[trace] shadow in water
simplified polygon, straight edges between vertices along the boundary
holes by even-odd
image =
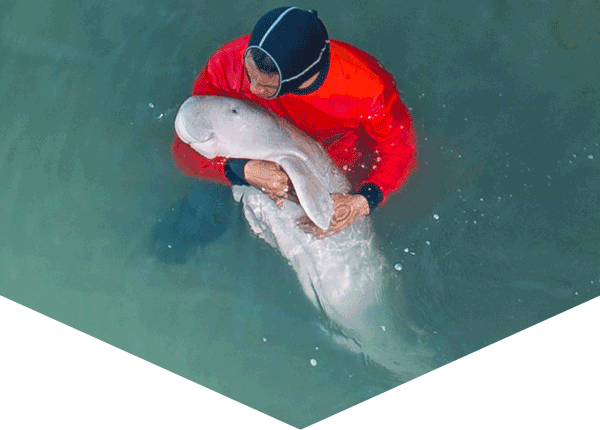
[[[200,248],[218,239],[228,229],[233,204],[230,193],[230,188],[204,182],[199,184],[184,197],[169,207],[154,228],[148,242],[148,253],[161,262],[168,264],[185,264],[192,255]]]

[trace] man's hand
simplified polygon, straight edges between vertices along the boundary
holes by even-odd
[[[279,165],[273,162],[262,160],[249,160],[244,167],[244,176],[246,181],[251,185],[262,191],[274,200],[278,207],[281,209],[284,203],[283,199],[287,199],[298,203],[298,201],[289,178]]]
[[[302,217],[297,220],[297,224],[304,232],[312,234],[317,238],[321,239],[334,234],[350,226],[359,217],[370,214],[370,209],[367,201],[362,195],[330,194],[334,201],[334,212],[328,230],[323,230],[318,227],[306,216]]]

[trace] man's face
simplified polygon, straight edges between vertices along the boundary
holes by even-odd
[[[251,93],[259,97],[267,99],[271,98],[276,94],[279,87],[279,78],[278,74],[269,74],[259,71],[251,55],[246,55],[244,61],[245,68],[250,82],[250,89]]]

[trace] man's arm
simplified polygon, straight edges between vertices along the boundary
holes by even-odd
[[[334,214],[329,228],[325,231],[318,228],[306,217],[300,218],[297,225],[304,231],[312,234],[319,238],[323,238],[336,233],[346,228],[359,218],[370,213],[373,209],[384,202],[387,195],[398,189],[401,184],[406,180],[411,171],[417,167],[416,158],[416,151],[411,119],[408,111],[402,103],[396,90],[390,75],[390,79],[385,91],[374,100],[373,109],[370,115],[363,116],[363,125],[366,132],[372,140],[369,144],[374,154],[374,167],[366,179],[362,183],[358,193],[353,195],[333,194],[334,204]]]
[[[410,115],[400,98],[394,86],[391,82],[382,95],[376,99],[372,114],[363,119],[363,127],[370,138],[369,143],[374,155],[374,164],[368,176],[361,185],[361,194],[377,193],[376,189],[369,190],[369,184],[375,185],[381,192],[381,201],[379,205],[383,204],[388,196],[399,188],[406,180],[412,171],[418,167],[416,160],[417,153],[415,143],[415,136]]]

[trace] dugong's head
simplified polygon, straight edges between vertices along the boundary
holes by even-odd
[[[197,152],[207,158],[211,159],[217,156],[230,157],[243,157],[246,152],[254,150],[260,152],[258,146],[270,140],[268,136],[277,128],[275,121],[267,112],[263,112],[260,107],[251,105],[241,100],[227,97],[205,96],[192,96],[181,105],[175,119],[175,129],[181,140],[188,144]]]
[[[218,155],[219,149],[219,142],[215,135],[215,127],[211,120],[211,115],[210,108],[201,97],[190,97],[181,105],[175,119],[175,130],[182,141],[190,145],[196,151],[207,158],[211,159]]]

